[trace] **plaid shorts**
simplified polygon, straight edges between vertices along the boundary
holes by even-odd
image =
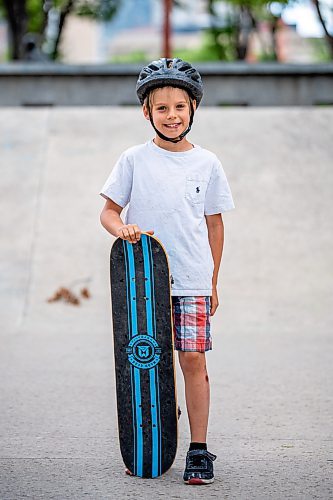
[[[174,336],[175,350],[185,351],[204,352],[212,349],[212,342],[210,328],[210,296],[172,296]]]

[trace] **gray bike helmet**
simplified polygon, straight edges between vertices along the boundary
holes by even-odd
[[[184,89],[189,93],[191,97],[195,99],[198,107],[203,95],[203,86],[200,74],[191,64],[178,58],[171,59],[163,58],[156,61],[152,61],[149,65],[143,68],[140,73],[136,86],[136,91],[141,104],[143,104],[145,98],[152,89],[167,86],[175,86]]]
[[[191,64],[178,58],[171,59],[163,58],[152,62],[141,70],[136,86],[136,91],[141,104],[143,104],[146,97],[152,89],[168,86],[173,86],[186,90],[191,97],[196,100],[197,107],[199,105],[203,95],[203,86],[200,74]],[[171,139],[164,135],[155,127],[149,105],[148,109],[151,123],[157,134],[164,140],[175,143],[180,141],[190,132],[193,121],[194,111],[192,103],[190,101],[190,120],[188,128],[176,139]]]

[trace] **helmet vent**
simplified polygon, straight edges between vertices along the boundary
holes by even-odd
[[[153,64],[150,64],[149,67],[151,69],[154,71],[158,71],[160,68],[157,66]]]
[[[192,69],[190,65],[183,65],[179,67],[179,71],[180,71],[184,72]]]

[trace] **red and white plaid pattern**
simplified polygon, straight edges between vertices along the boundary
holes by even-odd
[[[210,296],[172,296],[173,312],[173,321],[175,341],[175,349],[182,351],[204,352],[212,349],[212,342],[210,330]]]

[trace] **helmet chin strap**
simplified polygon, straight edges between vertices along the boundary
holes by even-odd
[[[148,109],[150,121],[154,129],[157,134],[162,140],[174,143],[178,143],[179,142],[190,132],[193,121],[194,111],[193,106],[191,100],[190,102],[190,118],[189,125],[186,130],[185,130],[176,138],[170,138],[161,133],[155,126],[152,116],[151,111],[149,106],[148,105]]]

